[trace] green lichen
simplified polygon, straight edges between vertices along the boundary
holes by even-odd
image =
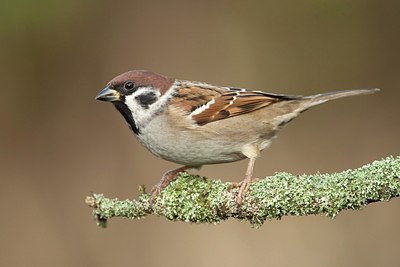
[[[339,173],[306,175],[297,176],[287,173],[277,173],[273,176],[267,177],[252,184],[243,204],[239,206],[235,201],[238,189],[228,190],[230,183],[208,179],[183,173],[157,196],[155,204],[150,208],[149,201],[149,196],[142,187],[138,200],[128,200],[109,199],[100,194],[93,194],[95,204],[93,212],[98,224],[104,227],[108,219],[115,217],[124,217],[132,219],[138,219],[150,214],[162,216],[170,220],[177,220],[194,223],[218,223],[231,217],[247,221],[256,227],[262,225],[266,219],[279,219],[283,216],[293,215],[300,216],[316,214],[331,217],[337,216],[340,211],[347,209],[357,210],[361,209],[371,202],[385,201],[400,195],[400,157],[388,157],[357,169],[344,171]]]

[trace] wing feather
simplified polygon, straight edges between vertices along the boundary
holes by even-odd
[[[180,81],[180,84],[177,85],[179,89],[173,99],[171,99],[171,104],[179,108],[188,114],[193,119],[195,123],[201,126],[214,121],[225,119],[243,114],[249,113],[281,101],[301,98],[301,96],[278,95],[256,91],[248,91],[244,89],[237,88],[221,87],[213,86],[208,84],[184,81]]]

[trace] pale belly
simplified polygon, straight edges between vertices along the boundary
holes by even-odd
[[[238,161],[247,158],[245,146],[256,144],[258,152],[268,147],[274,134],[263,136],[254,133],[264,132],[259,130],[249,129],[252,127],[259,127],[264,130],[269,127],[266,123],[246,120],[242,124],[229,120],[222,120],[215,123],[210,123],[204,126],[198,127],[191,127],[184,123],[182,127],[170,127],[171,123],[167,123],[161,118],[156,118],[147,125],[138,136],[140,141],[150,152],[159,157],[182,165],[197,166]],[[269,130],[268,132],[274,132]]]
[[[183,133],[178,135],[170,136],[167,140],[165,135],[163,138],[156,138],[153,136],[138,136],[141,142],[150,152],[159,157],[169,161],[177,163],[182,165],[197,166],[238,161],[247,157],[241,153],[241,145],[235,145],[233,146],[225,141],[221,140],[194,140]]]

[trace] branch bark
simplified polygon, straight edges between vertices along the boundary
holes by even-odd
[[[395,157],[391,156],[359,168],[347,170],[339,173],[306,175],[297,176],[286,173],[279,173],[253,183],[242,205],[237,205],[235,201],[238,189],[228,190],[230,183],[204,178],[183,173],[157,196],[152,208],[149,204],[149,196],[143,186],[139,188],[140,193],[137,200],[122,200],[106,198],[103,194],[96,194],[86,197],[86,203],[93,208],[93,214],[98,225],[104,227],[109,219],[113,217],[123,217],[133,219],[139,219],[151,214],[165,217],[170,220],[177,220],[195,223],[218,223],[232,217],[240,220],[244,220],[257,227],[262,225],[266,219],[279,219],[283,216],[293,215],[300,216],[315,214],[331,217],[337,216],[340,211],[347,209],[358,210],[373,202],[389,200],[400,195],[400,156]]]

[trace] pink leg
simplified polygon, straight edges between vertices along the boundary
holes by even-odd
[[[168,186],[170,182],[174,180],[179,173],[191,168],[194,168],[189,166],[188,166],[184,166],[179,168],[168,171],[165,173],[163,175],[159,183],[152,188],[151,193],[150,200],[150,204],[152,205],[156,196],[166,187]]]
[[[246,172],[245,176],[242,182],[241,183],[236,201],[239,205],[243,202],[245,195],[248,191],[252,180],[252,177],[255,160],[257,158],[250,158]]]

